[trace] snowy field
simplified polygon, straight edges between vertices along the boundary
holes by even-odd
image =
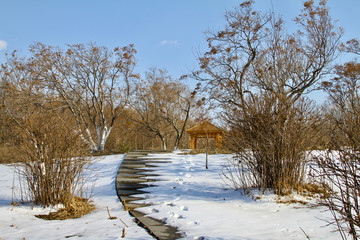
[[[143,195],[152,206],[139,209],[151,216],[162,220],[170,225],[177,226],[183,234],[185,239],[242,239],[246,240],[265,239],[307,239],[303,231],[313,240],[322,239],[339,239],[339,235],[321,219],[330,219],[330,214],[323,208],[297,204],[279,204],[275,202],[276,196],[270,193],[257,200],[253,200],[251,196],[244,196],[225,185],[221,178],[222,166],[230,155],[209,155],[209,169],[205,170],[205,155],[179,155],[175,152],[170,154],[148,155],[152,157],[170,158],[173,163],[159,164],[155,171],[162,176],[155,178],[163,180],[155,183],[159,186],[143,189],[151,193]],[[136,225],[133,220],[123,208],[117,197],[115,190],[115,176],[124,155],[112,155],[114,156],[98,157],[94,168],[98,169],[96,183],[88,182],[89,186],[94,186],[92,199],[96,207],[95,211],[79,219],[59,221],[49,221],[38,219],[34,215],[48,212],[49,209],[27,206],[11,206],[12,196],[13,169],[6,165],[0,165],[0,239],[83,239],[121,239],[122,229],[126,228],[126,239],[153,239],[144,230]],[[119,219],[110,221],[106,208],[109,207],[110,213]],[[127,229],[119,218],[127,224]]]

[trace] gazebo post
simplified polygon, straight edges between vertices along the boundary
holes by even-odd
[[[193,150],[194,148],[194,138],[192,134],[191,136],[190,145],[190,149]]]
[[[221,134],[218,133],[216,137],[216,147],[217,149],[221,149],[222,147],[222,138]]]
[[[192,150],[196,149],[197,147],[197,137],[195,135],[191,135],[190,148]]]

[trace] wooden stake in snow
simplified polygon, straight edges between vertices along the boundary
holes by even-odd
[[[126,231],[124,227],[123,229],[121,238],[125,238],[126,234]]]
[[[109,217],[109,219],[112,220],[117,219],[117,217],[111,216],[110,213],[109,209],[107,206],[107,210]]]

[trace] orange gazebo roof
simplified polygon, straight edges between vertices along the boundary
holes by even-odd
[[[223,133],[223,131],[219,128],[207,121],[204,121],[204,122],[193,127],[185,131],[191,135],[199,135],[210,134],[214,134]]]

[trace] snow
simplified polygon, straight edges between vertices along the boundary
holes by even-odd
[[[52,209],[44,209],[40,207],[34,207],[32,210],[30,205],[15,206],[11,206],[12,196],[12,185],[14,173],[13,167],[0,164],[0,239],[8,240],[15,239],[24,239],[28,240],[35,239],[63,239],[67,238],[74,239],[92,239],[96,240],[103,239],[120,239],[124,225],[119,218],[127,224],[126,233],[126,239],[149,239],[148,233],[143,229],[137,226],[133,219],[123,208],[116,194],[115,185],[115,177],[120,164],[125,155],[111,155],[113,156],[99,157],[95,158],[95,163],[92,168],[97,171],[96,176],[92,181],[87,184],[92,195],[91,199],[96,206],[96,210],[89,214],[78,219],[61,220],[51,221],[43,220],[35,217],[36,214],[47,214]],[[119,219],[110,220],[107,211],[108,206],[111,215]]]
[[[162,219],[167,223],[177,227],[183,231],[186,239],[307,239],[301,228],[312,239],[339,239],[338,233],[334,232],[331,226],[325,227],[326,223],[324,220],[332,218],[325,208],[314,207],[314,200],[307,205],[297,204],[282,204],[276,203],[277,196],[268,192],[258,200],[254,197],[240,194],[240,192],[230,189],[221,179],[222,165],[226,163],[230,155],[209,155],[209,170],[205,169],[206,154],[192,155],[181,155],[169,154],[160,156],[172,158],[172,164],[167,165],[159,164],[156,173],[161,173],[163,181],[157,182],[158,187],[148,188],[152,193],[144,195],[154,206],[141,209],[152,217]]]
[[[143,195],[151,206],[138,209],[151,216],[162,220],[168,224],[178,227],[186,239],[307,239],[302,230],[312,239],[339,239],[338,233],[332,231],[334,227],[328,226],[322,219],[331,219],[331,214],[321,207],[314,207],[315,200],[311,200],[309,205],[276,203],[276,196],[271,193],[267,193],[259,199],[251,195],[241,195],[239,191],[232,190],[221,179],[222,166],[231,155],[209,155],[209,169],[205,170],[205,154],[191,155],[183,155],[177,152],[162,154],[152,154],[148,157],[158,157],[171,159],[172,163],[159,163],[155,173],[160,174],[156,179],[162,180],[155,183],[159,186],[143,189],[150,193]],[[125,239],[153,239],[146,231],[136,225],[131,217],[123,208],[116,194],[115,187],[115,182],[116,173],[124,155],[111,155],[113,156],[97,157],[93,168],[98,176],[87,184],[93,187],[91,198],[96,207],[95,211],[79,219],[56,221],[49,221],[38,219],[33,215],[46,212],[50,210],[25,205],[19,206],[11,206],[12,196],[13,168],[7,165],[0,165],[0,239],[62,239],[66,238],[77,239],[120,239],[124,225],[119,219],[123,220],[128,226]],[[108,206],[112,216],[117,216],[117,220],[110,220],[106,209]]]

